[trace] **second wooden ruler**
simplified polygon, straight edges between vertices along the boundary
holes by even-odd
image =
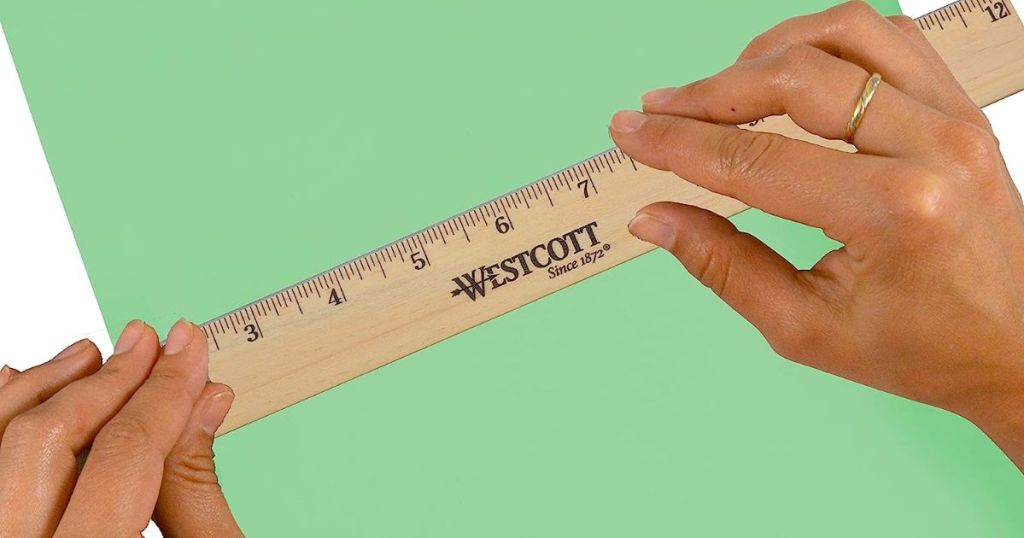
[[[669,173],[653,170],[612,149],[421,231],[203,324],[211,352],[211,379],[231,385],[237,397],[220,433],[227,432],[379,367],[646,252],[652,248],[628,235],[626,225],[638,209],[654,201],[671,200],[702,206],[728,217],[746,208],[741,203],[694,186]],[[982,106],[1024,89],[1024,28],[1009,1],[964,0],[916,20],[973,99]],[[842,142],[824,140],[803,132],[785,117],[774,117],[750,127],[849,150]]]

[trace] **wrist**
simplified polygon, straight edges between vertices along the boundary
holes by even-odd
[[[966,406],[963,412],[956,411],[980,429],[1024,472],[1024,361],[1019,361],[1020,366],[1011,374],[1001,378],[999,382],[992,385],[985,395],[977,399],[974,405]]]

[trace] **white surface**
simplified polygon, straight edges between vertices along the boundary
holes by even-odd
[[[899,4],[903,13],[908,16],[913,18],[917,18],[921,16],[944,7],[953,2],[930,0],[899,0]]]
[[[21,369],[37,364],[51,357],[69,344],[82,338],[91,338],[105,353],[109,353],[111,346],[98,306],[52,178],[1,27],[0,28],[0,135],[0,257],[0,362]]]
[[[1024,192],[1024,91],[986,107],[984,111],[992,124],[995,133],[1001,143],[1001,150],[1011,175],[1014,180],[1019,191]]]

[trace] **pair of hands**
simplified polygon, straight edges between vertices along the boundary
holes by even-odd
[[[755,237],[737,231],[728,220],[694,207],[663,202],[642,209],[629,227],[634,235],[670,250],[685,267],[753,324],[782,356],[892,393],[947,409],[976,423],[1024,469],[1024,205],[1007,172],[987,120],[966,95],[915,25],[906,17],[885,18],[856,1],[817,14],[788,20],[754,40],[735,64],[707,80],[645,94],[643,112],[621,112],[613,118],[609,133],[631,157],[776,215],[817,227],[844,245],[807,270],[798,270]],[[167,535],[240,535],[217,483],[212,461],[211,438],[231,403],[229,388],[207,382],[206,338],[190,323],[176,324],[162,350],[152,330],[135,321],[122,334],[114,356],[104,366],[90,343],[77,343],[55,360],[23,373],[0,372],[0,536],[138,534],[153,515]],[[859,153],[847,154],[779,136],[724,127],[787,112],[806,131],[828,138],[841,138],[853,107],[871,71],[884,77],[853,141]],[[75,461],[89,445],[93,448],[80,475]]]
[[[153,517],[166,536],[241,536],[219,486],[213,464],[212,438],[230,408],[234,395],[226,385],[208,383],[208,352],[205,334],[184,319],[172,327],[162,348],[155,331],[140,321],[129,322],[116,344],[113,356],[103,365],[98,349],[88,340],[75,343],[46,363],[21,373],[4,366],[0,374],[0,537],[65,536],[138,536]]]

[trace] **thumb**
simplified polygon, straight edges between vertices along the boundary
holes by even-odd
[[[163,478],[154,514],[154,519],[164,536],[171,538],[181,536],[193,537],[204,536],[243,536],[224,497],[215,471],[213,445],[214,434],[223,421],[235,396],[227,385],[208,383],[198,399],[188,423],[165,461]]]
[[[688,271],[758,329],[779,354],[794,360],[803,358],[827,311],[814,290],[813,273],[799,271],[783,257],[752,235],[739,231],[728,219],[705,209],[677,203],[660,202],[642,208],[629,224],[629,231],[638,238],[670,251]]]

